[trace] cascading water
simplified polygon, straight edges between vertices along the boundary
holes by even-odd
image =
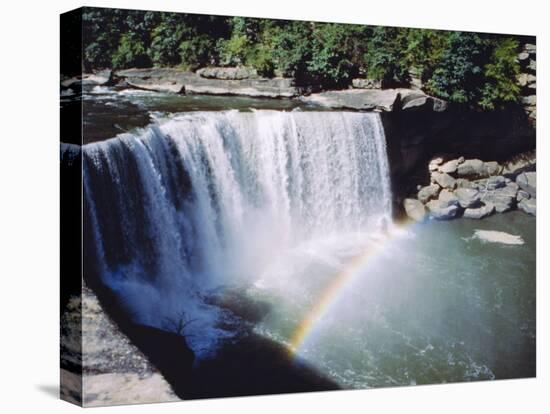
[[[91,246],[85,246],[85,250],[94,254],[93,260],[100,278],[121,298],[131,314],[142,323],[162,327],[178,318],[191,319],[186,335],[191,346],[199,355],[215,348],[216,342],[232,334],[218,327],[227,314],[202,300],[207,291],[225,285],[254,283],[268,276],[276,278],[288,253],[336,238],[340,241],[379,230],[391,222],[391,195],[384,132],[379,115],[373,113],[278,111],[251,111],[195,112],[164,119],[137,134],[125,134],[109,140],[85,145],[83,153],[84,181],[84,222]]]

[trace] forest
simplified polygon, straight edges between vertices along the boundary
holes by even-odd
[[[383,88],[408,86],[414,75],[421,80],[425,92],[449,101],[487,110],[496,109],[519,100],[520,90],[517,80],[520,69],[517,57],[522,41],[518,36],[421,29],[235,17],[129,10],[84,8],[82,16],[84,53],[83,58],[84,71],[92,71],[104,68],[120,69],[134,67],[178,67],[187,71],[209,66],[243,66],[255,68],[259,75],[266,77],[282,76],[294,78],[297,85],[315,85],[325,89],[347,88],[355,77],[364,77],[379,81]]]

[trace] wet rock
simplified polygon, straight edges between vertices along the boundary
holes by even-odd
[[[530,194],[531,197],[536,197],[536,172],[525,172],[518,175],[516,179],[516,183],[518,184],[520,188]]]
[[[458,178],[457,180],[456,178],[456,188],[472,188],[477,189],[478,187],[476,184],[466,179],[462,178]]]
[[[473,219],[481,219],[493,214],[495,210],[495,206],[492,203],[488,202],[476,208],[468,208],[464,210],[463,217]]]
[[[425,204],[427,202],[432,199],[436,198],[442,188],[439,185],[435,184],[431,184],[431,185],[423,187],[418,191],[417,197],[419,201]]]
[[[426,210],[424,206],[421,201],[414,199],[408,198],[404,200],[404,205],[405,211],[408,217],[418,222],[424,221],[426,214]]]
[[[505,163],[502,174],[507,177],[514,178],[522,172],[529,171],[533,171],[536,167],[536,151],[530,151],[528,152],[517,155]]]
[[[431,177],[434,182],[438,184],[443,188],[451,188],[451,189],[455,188],[456,184],[456,180],[451,176],[449,174],[437,172],[433,172]]]
[[[536,199],[534,198],[523,198],[518,204],[518,208],[527,213],[536,216]]]
[[[432,200],[427,203],[426,207],[427,207],[429,211],[431,216],[435,219],[442,220],[451,219],[457,217],[459,213],[459,205],[449,205],[445,202],[438,200]]]
[[[459,188],[454,193],[457,198],[459,203],[461,207],[466,209],[474,207],[479,205],[481,196],[479,191],[475,189],[467,188]]]

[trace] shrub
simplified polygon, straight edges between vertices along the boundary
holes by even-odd
[[[143,42],[133,33],[127,33],[122,36],[118,47],[112,58],[112,65],[114,69],[132,67],[145,67],[151,64]]]

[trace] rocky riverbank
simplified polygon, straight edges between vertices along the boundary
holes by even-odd
[[[495,161],[483,161],[479,159],[466,159],[462,157],[454,159],[446,159],[442,157],[433,158],[427,166],[429,173],[430,181],[428,185],[418,186],[416,194],[404,200],[403,206],[408,217],[416,221],[423,221],[427,219],[447,220],[459,217],[474,219],[481,219],[495,213],[503,213],[517,208],[531,215],[536,215],[536,160],[535,153],[531,152],[516,157],[504,163],[499,163]]]
[[[87,407],[96,406],[157,402],[179,400],[163,377],[144,355],[119,329],[103,309],[94,293],[84,286],[81,299],[75,296],[71,299],[62,318],[61,390],[61,398]]]

